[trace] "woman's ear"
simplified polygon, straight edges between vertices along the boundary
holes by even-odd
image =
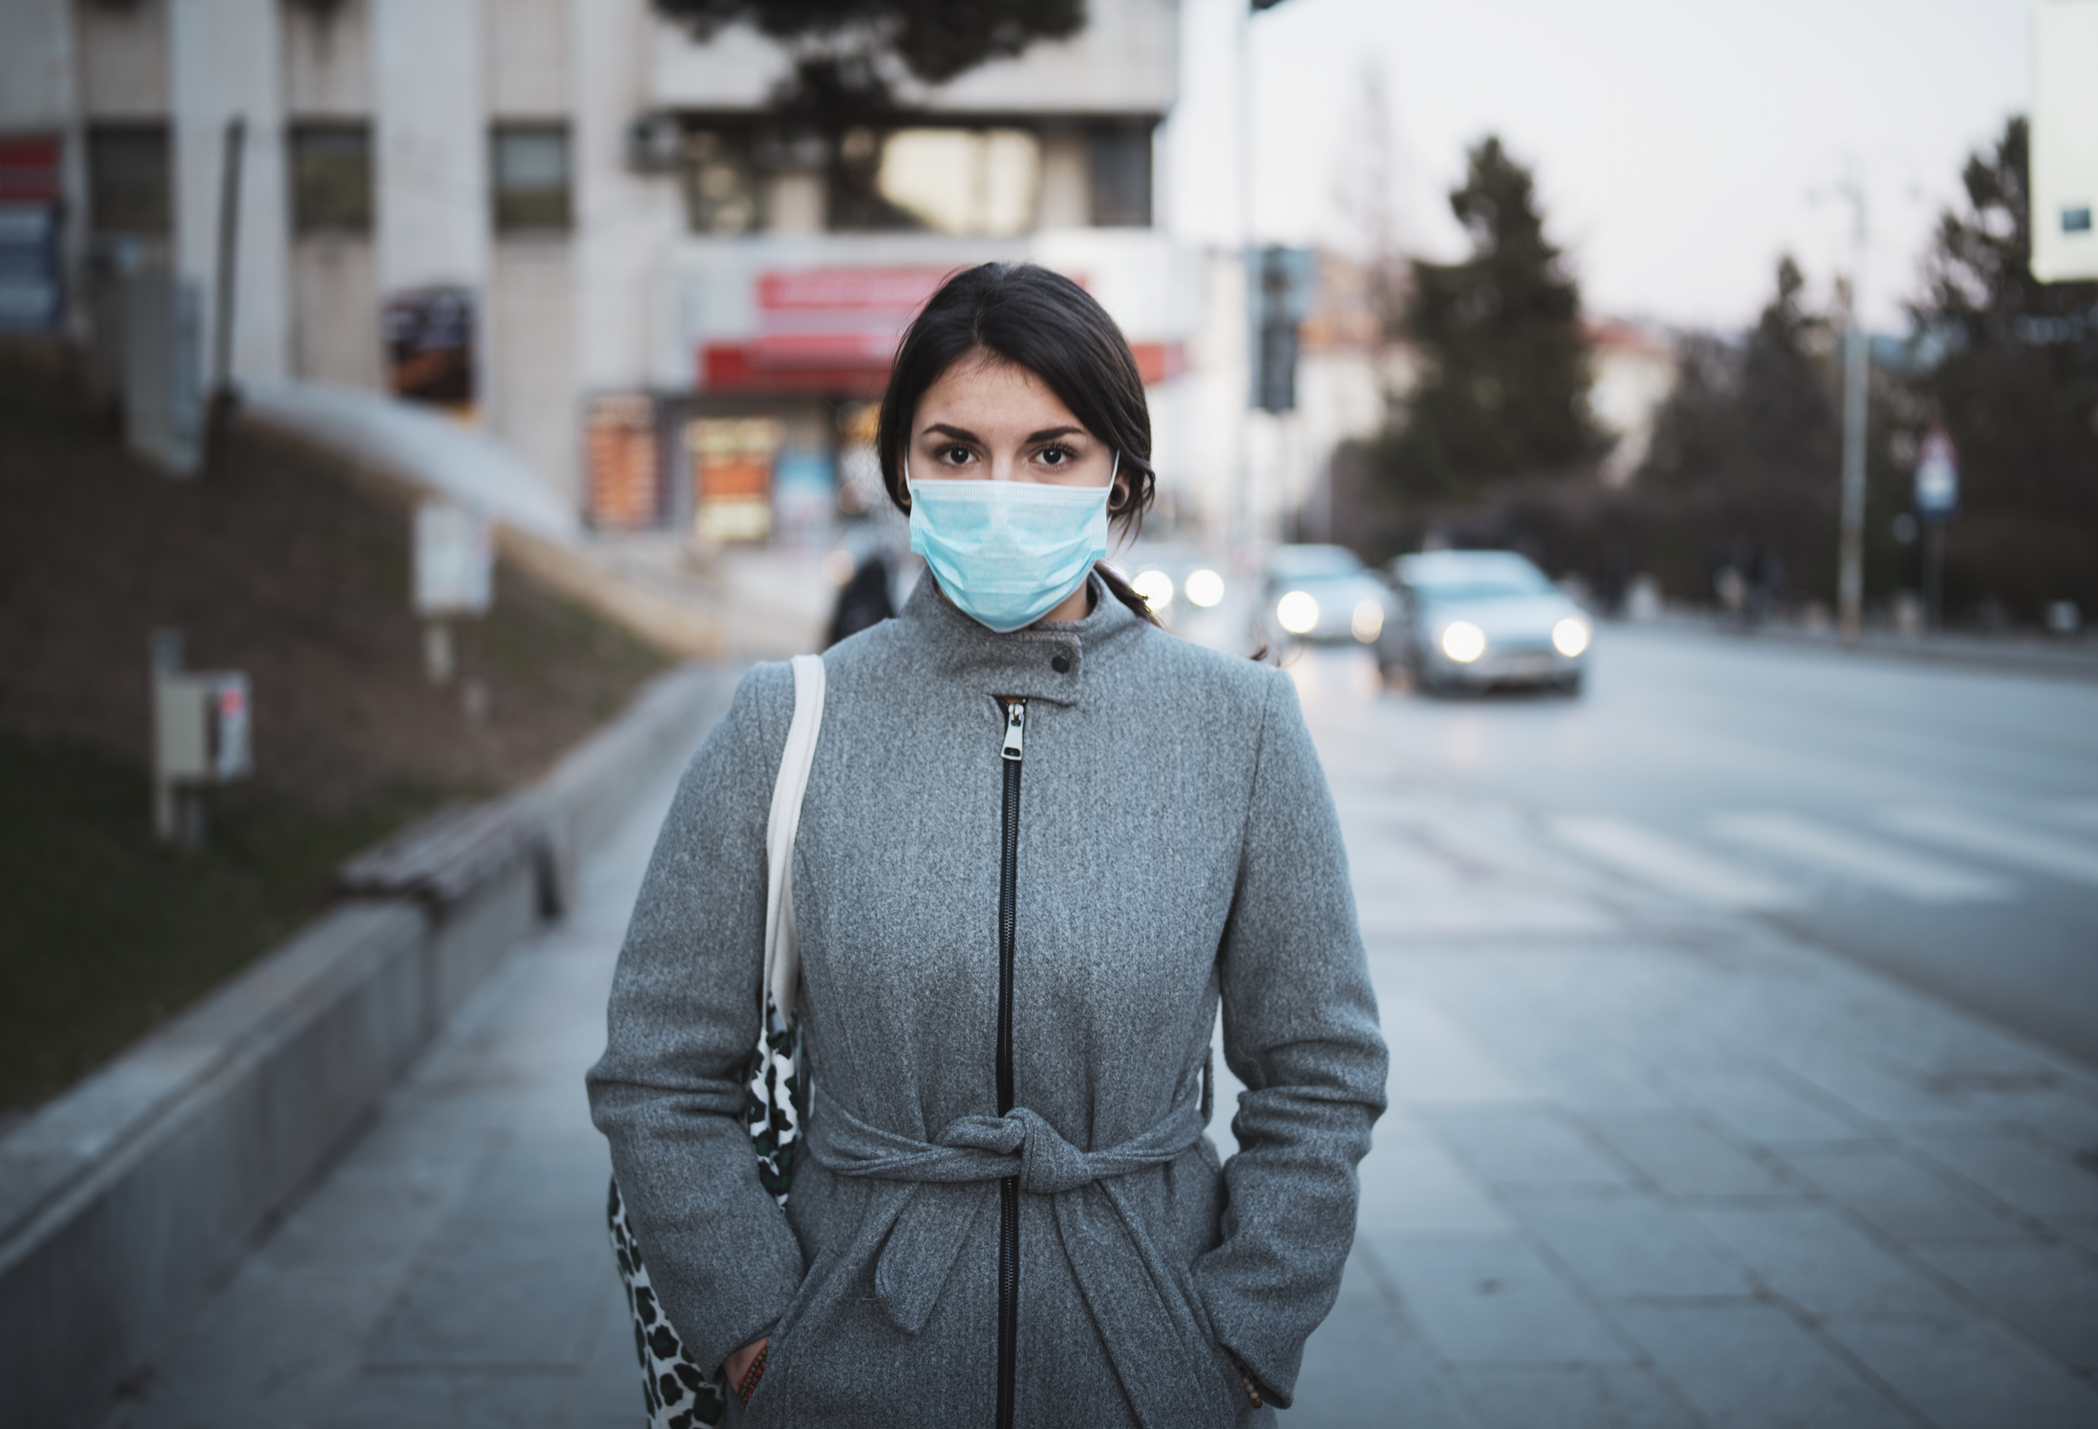
[[[1117,479],[1112,485],[1107,504],[1108,512],[1119,513],[1127,506],[1130,494],[1126,484]]]

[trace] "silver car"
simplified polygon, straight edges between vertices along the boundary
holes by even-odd
[[[1265,639],[1277,644],[1298,641],[1324,643],[1352,641],[1374,646],[1385,625],[1392,601],[1390,590],[1348,549],[1332,545],[1287,545],[1276,548],[1269,557],[1260,619]]]
[[[1508,551],[1439,551],[1399,557],[1387,566],[1397,607],[1378,644],[1379,665],[1388,673],[1402,668],[1422,691],[1434,692],[1508,685],[1549,686],[1570,695],[1581,691],[1593,633],[1589,617],[1524,556]]]

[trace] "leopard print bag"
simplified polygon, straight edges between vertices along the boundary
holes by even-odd
[[[797,702],[776,782],[767,830],[768,889],[763,1010],[747,1083],[746,1124],[757,1158],[760,1183],[783,1210],[787,1203],[808,1106],[799,1028],[791,1016],[800,970],[791,894],[791,859],[808,774],[820,729],[825,688],[821,658],[806,654],[792,660]],[[608,1227],[631,1316],[650,1429],[686,1429],[721,1423],[731,1391],[721,1367],[703,1368],[692,1361],[651,1285],[642,1251],[630,1228],[615,1177],[610,1187],[607,1206]]]

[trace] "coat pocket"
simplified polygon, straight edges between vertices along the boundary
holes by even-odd
[[[834,1253],[826,1251],[818,1254],[768,1340],[766,1369],[747,1406],[742,1406],[742,1423],[753,1426],[791,1423],[786,1411],[791,1405],[792,1372],[799,1352],[795,1331],[808,1308],[823,1291],[839,1259]]]

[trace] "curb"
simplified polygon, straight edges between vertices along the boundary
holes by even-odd
[[[2073,681],[2098,681],[2098,640],[2046,640],[2035,637],[1920,636],[1911,638],[1867,630],[1856,649],[1846,649],[1835,635],[1767,624],[1747,631],[1727,627],[1718,621],[1670,613],[1654,620],[1618,622],[1623,628],[1665,632],[1725,640],[1750,648],[1761,645],[1980,672],[2018,674]]]
[[[341,902],[220,989],[0,1138],[0,1398],[8,1422],[65,1429],[102,1423],[121,1396],[124,1377],[156,1356],[195,1306],[237,1265],[259,1231],[299,1195],[486,975],[542,916],[568,907],[578,850],[598,842],[646,782],[673,777],[728,698],[736,671],[688,664],[651,682],[620,717],[569,753],[538,784],[503,801],[510,821],[536,824],[539,837],[514,841],[439,905],[407,895]]]

